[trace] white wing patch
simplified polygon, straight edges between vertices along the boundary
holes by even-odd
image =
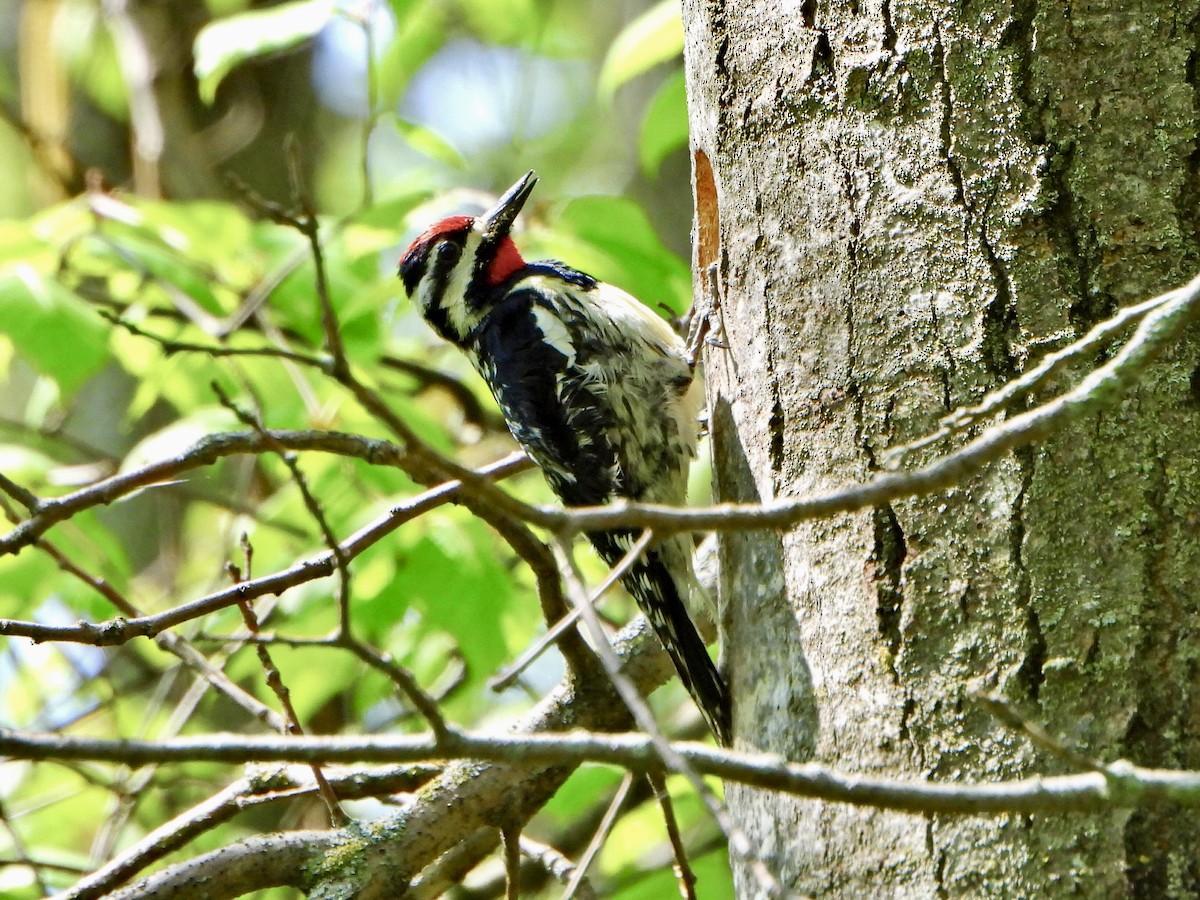
[[[568,330],[560,319],[547,309],[535,305],[532,309],[534,319],[546,342],[556,350],[566,357],[568,365],[574,365],[576,354],[575,348]]]

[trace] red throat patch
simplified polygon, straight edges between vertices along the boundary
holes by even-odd
[[[525,263],[512,239],[506,236],[500,242],[487,274],[488,284],[494,287],[502,283],[515,273],[524,267]]]

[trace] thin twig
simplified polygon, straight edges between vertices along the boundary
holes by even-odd
[[[258,416],[252,414],[236,405],[217,383],[213,382],[211,386],[223,406],[230,410],[242,423],[253,429],[282,461],[287,468],[300,493],[305,507],[317,525],[326,545],[333,557],[338,576],[338,593],[339,621],[342,632],[348,634],[351,629],[350,619],[351,577],[347,560],[325,515],[321,504],[309,488],[307,481],[299,466],[294,453],[277,441],[273,440]],[[257,631],[257,621],[250,631]]]
[[[1048,733],[1045,729],[1024,717],[1006,700],[1001,696],[985,692],[977,692],[972,695],[987,711],[1007,727],[1027,737],[1036,745],[1076,768],[1104,773],[1108,770],[1102,763],[1068,746]]]
[[[504,852],[505,870],[506,875],[505,884],[505,894],[506,900],[520,900],[521,862],[520,840],[521,830],[519,826],[507,826],[501,829],[502,843]]]
[[[29,855],[21,834],[11,821],[2,798],[0,798],[0,821],[8,835],[12,849],[17,858],[16,862],[27,867],[31,870],[35,884],[42,896],[48,896],[50,891],[43,877],[41,866],[33,861]]]
[[[520,848],[523,855],[544,869],[549,875],[563,884],[568,885],[578,869],[577,865],[556,848],[522,835],[520,839]],[[585,878],[575,890],[575,896],[583,900],[595,900],[596,894]],[[567,900],[566,894],[562,900]]]
[[[363,119],[361,135],[360,160],[360,170],[363,183],[360,208],[370,207],[373,203],[373,190],[369,157],[370,139],[381,113],[378,95],[378,76],[372,19],[375,9],[374,4],[366,4],[357,20],[363,32],[366,76],[367,112]]]
[[[585,881],[587,872],[594,859],[607,840],[630,790],[633,779],[632,773],[626,772],[618,786],[586,849],[580,858],[575,871],[566,887],[562,900],[569,900],[578,893],[581,886]]]
[[[266,684],[278,699],[285,722],[281,731],[285,734],[297,736],[305,733],[291,701],[290,691],[265,644],[256,644],[254,648],[264,673]],[[341,808],[337,795],[318,764],[312,764],[310,768],[333,827],[342,827],[349,823],[349,818]],[[248,633],[257,634],[260,629],[259,619],[250,600],[242,600],[237,605]],[[253,547],[247,534],[243,533],[239,541],[243,551],[245,579],[252,576]],[[307,486],[297,468],[292,468],[293,474],[303,493],[307,494]],[[316,515],[320,520],[329,539],[333,540],[327,524],[317,507]],[[347,576],[339,553],[339,572],[344,580]],[[241,581],[241,573],[235,573],[235,583]],[[229,399],[218,392],[224,403]],[[234,404],[227,402],[232,409]],[[258,430],[263,431],[259,423]]]
[[[436,699],[423,689],[413,674],[398,664],[387,654],[378,652],[356,638],[348,631],[341,630],[335,637],[335,644],[349,650],[364,662],[384,674],[400,689],[420,715],[426,720],[437,740],[449,740],[459,733],[447,723],[440,710]]]
[[[314,264],[316,294],[321,314],[321,321],[327,350],[333,361],[333,375],[338,377],[349,373],[349,363],[341,335],[337,316],[331,296],[321,242],[319,221],[305,186],[301,171],[298,141],[291,134],[285,141],[284,151],[295,202],[300,210],[299,214],[284,222],[296,228],[309,240],[311,258]]]
[[[541,636],[537,639],[508,667],[488,681],[488,685],[491,690],[498,692],[509,688],[531,664],[569,628],[577,622],[581,612],[573,606],[567,615],[557,621]],[[594,606],[614,584],[620,580],[644,553],[652,538],[652,533],[647,529],[611,570],[604,580],[591,594],[590,603]]]
[[[647,734],[664,767],[685,777],[725,835],[732,850],[746,861],[761,889],[767,896],[782,896],[783,890],[777,879],[767,868],[752,846],[748,837],[734,822],[727,809],[684,757],[677,753],[662,733],[650,709],[637,689],[621,671],[621,662],[614,651],[594,609],[590,605],[568,541],[560,537],[553,544],[569,599],[581,612],[604,670],[641,730]]]
[[[20,114],[6,103],[0,101],[0,118],[19,134],[30,150],[35,161],[47,176],[61,188],[64,196],[75,195],[82,187],[82,174],[84,167],[62,142],[40,132],[22,118]]]
[[[311,795],[318,792],[310,768],[297,766],[285,767],[272,766],[262,771],[253,772],[163,824],[77,883],[63,895],[63,900],[98,900],[149,866],[234,817],[241,811],[270,803],[277,803]],[[327,768],[325,774],[340,797],[347,799],[387,795],[402,791],[414,791],[438,770],[430,766],[391,766],[377,769],[353,766]]]
[[[887,450],[883,456],[884,467],[890,468],[899,463],[905,455],[962,432],[982,419],[997,413],[1015,401],[1045,385],[1071,361],[1093,352],[1114,338],[1123,330],[1155,309],[1176,298],[1178,292],[1174,291],[1123,309],[1109,319],[1099,323],[1081,338],[1060,350],[1047,354],[1038,365],[987,394],[978,404],[968,407],[961,407],[944,417],[938,430],[910,444]]]
[[[268,686],[278,699],[285,719],[284,733],[291,736],[302,736],[304,732],[290,698],[290,692],[271,656],[267,646],[261,643],[254,646]],[[349,821],[333,788],[322,772],[320,765],[314,763],[310,767],[321,797],[327,809],[333,827],[344,827]],[[250,633],[258,633],[258,620],[249,601],[241,601],[238,606],[247,629]],[[249,559],[245,570],[249,574]],[[244,538],[243,543],[248,546]]]
[[[115,619],[94,624],[84,622],[69,626],[59,626],[16,620],[0,619],[0,635],[27,637],[39,641],[67,641],[106,646],[121,644],[137,636],[154,636],[176,625],[231,606],[240,600],[280,593],[291,587],[333,574],[337,570],[332,553],[328,552],[275,573],[222,589],[160,613]],[[408,521],[456,497],[461,487],[459,482],[451,481],[429,490],[398,505],[348,537],[340,545],[346,559],[351,560]],[[522,454],[513,454],[479,471],[486,477],[502,477],[527,466]],[[250,442],[247,435],[226,435],[230,443],[244,448]],[[383,442],[375,442],[385,448],[390,446]],[[271,432],[276,438],[285,433]],[[255,434],[253,444],[261,441]]]
[[[203,344],[178,340],[155,334],[109,310],[99,308],[98,314],[113,324],[136,336],[150,340],[159,345],[167,355],[184,352],[200,353],[214,357],[260,357],[277,358],[312,366],[319,369],[326,369],[328,365],[327,361],[312,355],[270,346],[242,347],[234,347],[217,344]]]
[[[664,778],[658,773],[649,772],[645,775],[649,781],[663,816],[665,827],[675,860],[675,871],[679,883],[681,896],[688,900],[696,900],[695,887],[697,879],[690,866],[687,853],[673,808],[673,804]]]
[[[33,493],[0,472],[0,491],[6,493],[23,506],[31,513],[36,515],[39,511],[42,504],[41,500]]]

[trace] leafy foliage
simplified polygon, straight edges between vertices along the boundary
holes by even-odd
[[[238,2],[208,4],[223,14],[194,33],[193,114],[236,111],[264,59],[307,54],[341,25],[372,32],[375,49],[362,91],[370,103],[361,117],[337,117],[311,99],[314,86],[292,79],[273,95],[255,81],[269,116],[307,102],[319,131],[302,134],[291,158],[279,134],[263,136],[260,166],[234,171],[256,187],[293,168],[320,208],[321,263],[346,354],[355,372],[424,442],[472,466],[500,458],[513,448],[478,378],[418,322],[393,275],[404,239],[434,216],[487,202],[463,178],[494,192],[516,171],[536,165],[544,179],[523,240],[526,256],[557,256],[679,314],[690,300],[689,268],[661,239],[660,212],[593,189],[634,178],[633,125],[599,102],[556,111],[552,128],[467,153],[438,131],[437,121],[399,112],[421,67],[456,39],[511,45],[530,58],[589,59],[593,77],[609,38],[623,27],[604,3],[587,12],[534,0],[443,3],[433,0],[347,5],[307,0],[251,10]],[[171,176],[169,133],[159,198],[143,196],[110,150],[78,161],[103,172],[90,189],[0,225],[0,474],[41,498],[56,497],[188,452],[210,435],[248,430],[218,398],[217,387],[271,429],[334,431],[390,439],[391,432],[328,374],[316,265],[304,234],[265,215],[267,207],[241,188],[200,194]],[[0,557],[0,618],[30,623],[102,622],[172,609],[242,579],[285,570],[326,550],[322,526],[278,453],[228,455],[82,512],[48,530],[43,545]],[[351,562],[350,613],[355,637],[410,670],[454,723],[499,728],[558,680],[562,662],[551,652],[524,676],[525,690],[489,691],[489,678],[545,630],[530,574],[503,539],[463,509],[446,506],[412,519]],[[0,726],[108,736],[263,730],[263,724],[153,641],[137,639],[110,648],[0,637]],[[208,796],[236,773],[207,764],[158,773],[9,763],[0,768],[0,857],[60,865],[0,867],[0,893],[17,898],[70,884],[126,845]],[[420,731],[425,725],[386,676],[346,651],[320,642],[338,626],[338,580],[304,581],[254,605],[300,722],[310,732]],[[424,489],[399,468],[328,453],[304,452],[296,462],[329,530],[342,540]],[[60,63],[95,114],[123,130],[140,87],[123,79],[113,23],[99,6],[83,2],[91,29],[74,35]],[[591,877],[612,879],[608,896],[659,896],[673,878],[654,804],[619,824],[613,846]],[[175,629],[237,685],[279,712],[254,646],[234,640],[246,627],[237,608],[226,608]],[[664,4],[624,32],[605,61],[599,91],[607,96],[678,52],[677,12]],[[640,159],[647,172],[687,142],[680,77],[658,89],[646,115]],[[584,769],[559,792],[540,838],[552,842],[606,803],[616,778],[605,769]],[[237,840],[249,826],[236,818],[185,848],[184,857]],[[297,802],[289,819],[270,806],[253,825],[270,831],[321,812],[312,800]],[[697,860],[711,897],[730,889],[722,852]],[[506,486],[527,499],[550,501],[541,478],[527,473]],[[715,830],[692,804],[684,823],[706,848]],[[9,520],[29,515],[16,497],[0,493]],[[269,201],[295,211],[298,199],[285,188]],[[33,146],[11,166],[44,164]]]
[[[335,11],[334,0],[293,0],[262,10],[248,11],[214,21],[200,31],[194,45],[195,67],[200,97],[210,104],[214,100],[218,86],[227,74],[240,63],[271,53],[292,48],[306,40],[310,40],[328,24]]]

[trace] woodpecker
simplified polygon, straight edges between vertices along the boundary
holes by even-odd
[[[627,293],[556,261],[525,262],[509,232],[538,180],[532,170],[515,183],[485,216],[451,216],[435,223],[415,239],[401,258],[398,277],[426,321],[440,336],[464,352],[490,389],[514,438],[542,470],[551,488],[567,506],[603,505],[617,499],[681,505],[686,497],[687,470],[696,445],[701,394],[681,339],[662,318]],[[701,591],[692,571],[690,539],[678,535],[653,543],[621,580],[655,631],[717,740],[724,746],[731,742],[731,715],[728,691],[685,606],[692,590]],[[637,534],[628,529],[588,533],[588,538],[606,564],[615,565],[632,546]]]

